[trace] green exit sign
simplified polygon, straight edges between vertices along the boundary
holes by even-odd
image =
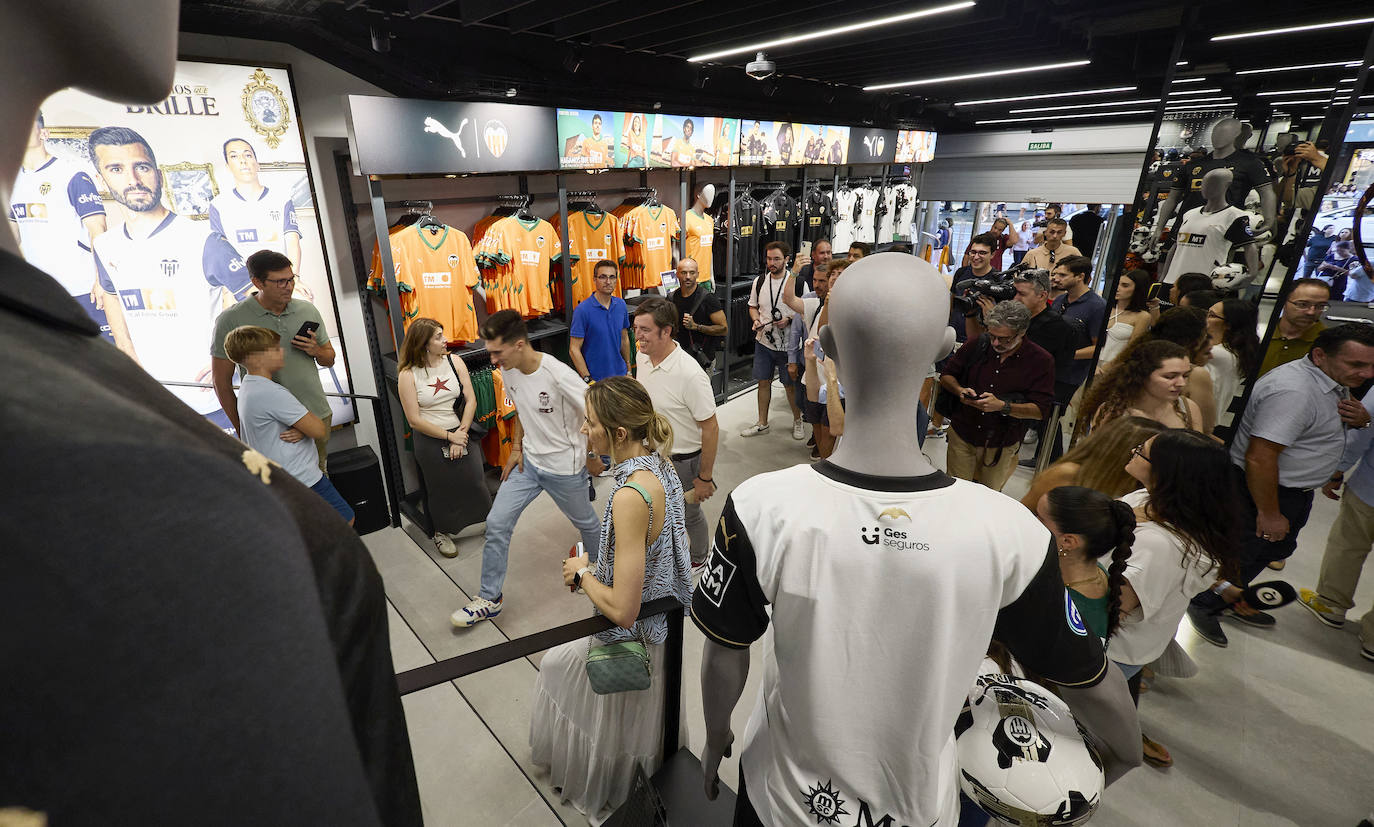
[[[1052,147],[1052,142],[1048,141],[1043,142],[1029,142],[1028,147],[1028,151],[1041,151],[1050,150]]]

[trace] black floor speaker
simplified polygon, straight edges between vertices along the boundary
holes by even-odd
[[[391,524],[382,474],[378,457],[368,445],[328,453],[328,476],[335,487],[355,512],[354,528],[361,535],[384,529]]]

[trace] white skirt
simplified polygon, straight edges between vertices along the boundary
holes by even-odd
[[[585,638],[550,649],[542,660],[536,683],[530,737],[533,764],[550,772],[550,782],[564,802],[596,821],[603,810],[612,811],[626,800],[638,764],[651,776],[662,763],[664,700],[666,692],[665,645],[650,645],[651,685],[647,690],[600,695],[592,691],[584,666],[590,638]]]

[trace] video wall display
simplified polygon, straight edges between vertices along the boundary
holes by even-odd
[[[937,133],[932,131],[916,130],[900,130],[898,136],[894,162],[899,164],[908,163],[925,163],[933,160]]]
[[[739,164],[745,166],[778,166],[812,164],[843,164],[848,162],[850,128],[846,126],[834,126],[783,121],[766,121],[742,119]]]
[[[1363,113],[1350,123],[1338,154],[1327,163],[1331,173],[1330,183],[1320,199],[1312,199],[1316,211],[1298,267],[1298,276],[1319,278],[1332,285],[1332,299],[1368,303],[1374,300],[1374,209],[1374,125],[1368,113]]]
[[[248,65],[179,61],[170,97],[154,106],[125,106],[70,89],[47,98],[31,131],[9,208],[26,260],[55,277],[102,328],[102,332],[158,380],[169,383],[210,383],[211,336],[219,313],[253,292],[244,259],[264,248],[285,254],[298,277],[294,296],[316,304],[331,342],[340,334],[289,70]],[[226,425],[213,389],[170,385],[167,389],[216,423]],[[325,392],[348,392],[351,386],[343,358],[320,372]],[[350,401],[330,398],[335,426],[356,419]]]
[[[924,163],[933,158],[936,133],[922,130],[896,130],[756,119],[590,109],[548,108],[503,104],[469,103],[349,96],[349,132],[356,167],[359,174],[388,175],[517,171],[676,168],[747,166],[837,165],[867,163]]]

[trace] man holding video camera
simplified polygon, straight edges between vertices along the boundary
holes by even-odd
[[[947,452],[947,474],[980,483],[1000,492],[1017,466],[1019,443],[1030,423],[1045,418],[1054,402],[1055,365],[1050,353],[1025,338],[1031,321],[1030,310],[1015,300],[1000,301],[983,315],[986,332],[965,343],[948,361],[940,378],[941,388],[954,397],[953,409],[946,413],[952,424]]]

